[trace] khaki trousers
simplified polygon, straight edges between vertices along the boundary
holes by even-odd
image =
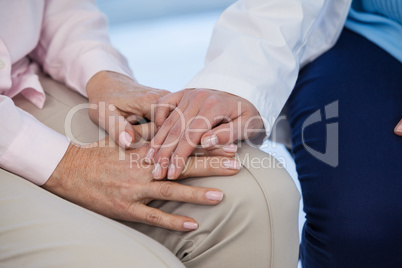
[[[215,187],[223,191],[226,197],[218,206],[207,206],[167,201],[153,201],[149,205],[170,213],[193,217],[199,224],[199,229],[191,232],[178,232],[136,223],[114,221],[73,204],[50,193],[20,177],[0,169],[0,267],[177,267],[229,267],[296,267],[298,256],[298,208],[300,196],[292,180],[283,167],[272,156],[249,146],[242,145],[239,151],[240,160],[244,162],[241,170],[237,175],[228,177],[209,177],[184,180],[180,182],[187,185]],[[46,125],[63,134],[66,116],[72,107],[88,101],[83,97],[47,77],[40,77],[47,95],[45,107],[40,111],[22,97],[18,96],[14,99],[16,105],[32,114]],[[88,119],[87,110],[80,110],[74,116],[72,122],[72,134],[78,140],[88,142],[99,140],[99,129]]]

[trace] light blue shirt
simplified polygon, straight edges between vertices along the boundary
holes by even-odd
[[[402,0],[353,0],[345,26],[349,29],[365,37],[382,48],[393,56],[402,63]]]

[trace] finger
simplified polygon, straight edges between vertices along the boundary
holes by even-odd
[[[167,175],[171,179],[176,178],[176,171],[175,167],[178,166],[180,169],[177,170],[179,175],[186,162],[188,155],[193,151],[194,147],[190,147],[187,155],[183,153],[175,159],[173,155],[179,143],[182,139],[184,133],[186,129],[186,125],[191,121],[191,119],[198,110],[196,107],[188,107],[184,112],[180,114],[180,117],[170,129],[165,140],[162,145],[159,149],[155,154],[155,163],[166,163],[169,165],[161,165],[161,178],[163,178]],[[167,121],[169,121],[170,116],[165,122],[161,129],[158,131],[157,136],[158,136],[160,132],[165,132],[164,128]],[[179,107],[173,113],[181,113]]]
[[[147,118],[153,121],[157,105],[159,99],[166,95],[170,93],[169,91],[151,88],[147,88],[148,92],[142,96],[140,104],[140,110],[142,115]],[[131,103],[138,103],[138,100],[134,94],[133,96],[133,100],[132,98]]]
[[[135,140],[135,132],[133,127],[124,117],[117,108],[113,105],[109,105],[109,106],[106,110],[106,118],[100,124],[108,133],[111,138],[118,144],[123,148],[127,149],[131,147],[131,146]]]
[[[215,156],[213,157],[191,157],[189,158],[185,167],[182,173],[180,174],[179,179],[191,177],[214,176],[229,176],[238,173],[241,167],[241,163],[237,160],[233,158],[229,157],[223,157]]]
[[[219,156],[234,157],[238,149],[238,146],[235,144],[226,144],[228,145],[220,146],[221,147],[211,149],[197,148],[192,152],[191,156]]]
[[[201,115],[197,115],[186,130],[183,136],[180,140],[178,144],[171,157],[167,178],[171,180],[176,179],[181,173],[184,168],[186,162],[188,158],[201,141],[202,135],[213,127],[217,122],[215,122],[211,114],[204,113]],[[199,112],[202,113],[202,111]]]
[[[198,228],[198,223],[193,219],[188,217],[177,215],[173,215],[151,207],[141,204],[135,205],[137,206],[132,206],[132,210],[131,212],[133,220],[147,224],[164,228],[177,231],[189,231],[194,230]]]
[[[172,146],[176,146],[177,141],[173,141],[173,144],[170,144],[172,141],[165,143],[166,138],[168,135],[171,129],[181,117],[182,119],[182,111],[184,104],[174,109],[174,110],[163,123],[162,125],[154,137],[151,142],[151,147],[148,151],[145,157],[145,161],[149,163],[153,161],[155,156],[159,151],[162,146],[165,147]],[[166,175],[159,174],[154,179],[162,178]],[[159,159],[157,159],[157,163],[161,164]]]
[[[155,136],[156,132],[156,124],[153,122],[149,122],[149,123],[134,125],[133,124],[133,128],[135,132],[135,139],[136,143],[142,140],[143,141],[149,141]]]
[[[154,112],[155,112],[153,120],[159,128],[160,127],[161,127],[166,119],[167,119],[170,113],[177,107],[181,100],[183,95],[183,91],[181,91],[169,94],[159,99],[155,107]]]
[[[240,119],[236,119],[230,122],[221,124],[206,133],[202,136],[201,141],[202,147],[207,149],[210,148],[215,148],[233,143],[244,138],[242,134],[244,128],[244,124]]]
[[[154,200],[164,200],[175,201],[198,204],[211,205],[215,205],[219,203],[223,198],[223,193],[217,189],[211,188],[196,187],[184,185],[179,183],[167,181],[153,181],[145,185],[147,186],[143,188],[143,198],[150,198]]]
[[[399,136],[402,136],[402,120],[400,120],[400,121],[397,125],[394,130],[394,133]]]

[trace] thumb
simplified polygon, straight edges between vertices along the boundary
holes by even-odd
[[[246,120],[242,117],[238,117],[238,118],[230,122],[218,125],[218,126],[207,132],[202,136],[201,143],[203,148],[207,149],[211,149],[230,144],[234,143],[240,140],[246,140],[254,137],[266,131],[253,121],[260,118],[258,117],[253,117]]]
[[[201,139],[201,143],[203,148],[208,149],[213,149],[230,143],[234,143],[235,141],[243,139],[241,135],[242,131],[242,127],[239,124],[239,120],[234,120],[234,121],[227,123],[222,124],[205,133],[204,134]]]

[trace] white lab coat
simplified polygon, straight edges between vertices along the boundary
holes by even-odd
[[[207,88],[223,91],[240,96],[250,101],[257,109],[263,118],[267,136],[271,133],[274,124],[292,91],[296,82],[300,68],[313,60],[333,46],[338,38],[344,26],[352,0],[240,0],[224,11],[215,26],[207,54],[204,68],[187,84],[186,88]]]

